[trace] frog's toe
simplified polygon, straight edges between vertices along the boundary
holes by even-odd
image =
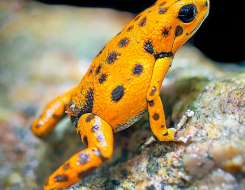
[[[161,141],[175,141],[175,137],[176,129],[172,128],[170,128],[166,130],[168,131],[160,136],[158,134],[157,138]]]

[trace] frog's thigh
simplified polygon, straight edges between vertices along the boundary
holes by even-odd
[[[174,136],[175,132],[171,129],[167,129],[165,121],[165,117],[162,103],[159,94],[162,82],[170,66],[172,59],[171,57],[168,57],[156,60],[151,81],[147,94],[148,107],[149,117],[151,128],[154,135],[161,141],[174,141]]]
[[[68,160],[56,171],[52,174],[44,184],[44,190],[48,190],[58,188],[65,188],[71,185],[80,181],[88,175],[95,169],[108,159],[110,158],[113,152],[113,132],[111,126],[105,121],[99,117],[91,113],[82,115],[78,122],[78,126],[77,131],[82,140],[85,145],[89,147],[73,156]]]
[[[34,134],[40,137],[42,137],[48,134],[61,119],[65,114],[65,111],[71,99],[72,94],[74,93],[77,87],[75,87],[69,91],[57,97],[52,101],[50,102],[44,111],[41,117],[35,121],[32,125],[32,130]]]

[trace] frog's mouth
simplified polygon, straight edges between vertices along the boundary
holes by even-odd
[[[187,33],[187,36],[192,35],[190,34],[194,33],[199,29],[203,22],[207,17],[209,13],[209,9],[207,13],[203,18],[202,20],[198,25],[198,26],[193,29],[190,33]]]
[[[186,34],[187,36],[191,35],[191,34],[196,32],[199,28],[201,24],[198,25],[198,26],[194,28],[191,32]]]

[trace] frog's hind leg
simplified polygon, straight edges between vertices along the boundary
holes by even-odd
[[[68,107],[71,97],[76,90],[78,88],[76,87],[69,91],[57,97],[52,101],[50,102],[44,111],[41,117],[34,122],[31,127],[34,134],[40,137],[43,137],[49,133],[54,127],[62,118],[64,115],[65,117],[65,111]]]
[[[57,170],[52,174],[44,184],[44,190],[47,190],[65,188],[80,181],[88,175],[95,169],[108,159],[110,158],[113,152],[113,134],[112,127],[105,121],[99,117],[93,114],[88,113],[81,116],[78,123],[77,131],[82,141],[88,148],[78,153],[73,156],[68,160]]]

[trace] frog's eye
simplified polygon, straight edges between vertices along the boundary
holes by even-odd
[[[197,9],[195,5],[193,4],[189,4],[184,6],[180,9],[179,13],[178,18],[179,19],[184,23],[188,23],[192,22],[195,18],[197,14]]]

